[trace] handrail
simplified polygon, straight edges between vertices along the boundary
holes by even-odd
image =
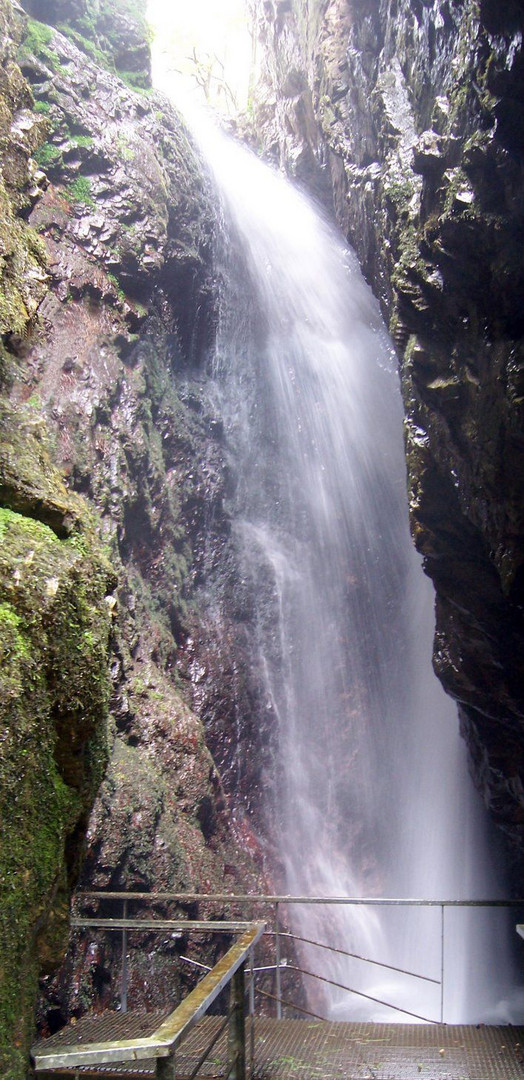
[[[334,981],[314,972],[287,965],[287,971],[292,970],[338,987],[363,998],[374,1001],[396,1012],[412,1016],[430,1023],[444,1023],[445,915],[447,909],[512,909],[524,907],[524,899],[465,900],[369,897],[315,896],[268,894],[239,894],[229,893],[211,894],[160,892],[152,893],[140,892],[102,891],[77,893],[77,900],[81,903],[112,901],[124,902],[124,912],[127,913],[127,901],[141,902],[146,905],[163,902],[236,905],[258,907],[270,905],[274,908],[275,929],[268,934],[275,938],[276,1011],[277,1019],[282,1019],[282,1004],[288,1004],[282,996],[281,975],[286,968],[280,954],[281,940],[287,937],[339,954],[433,984],[440,989],[439,1017],[431,1019],[353,988]],[[433,978],[320,942],[301,938],[279,929],[279,906],[296,904],[389,907],[414,907],[440,909],[440,978]],[[127,957],[123,939],[122,948],[122,1000],[124,1009],[126,1003]],[[210,922],[210,929],[219,929],[221,922]],[[146,920],[141,920],[141,925],[132,929],[145,929]]]
[[[140,900],[152,902],[178,901],[183,902],[223,902],[247,904],[332,904],[380,906],[468,907],[524,907],[524,899],[464,900],[407,898],[392,898],[333,896],[302,896],[263,894],[245,894],[223,893],[218,894],[157,892],[132,892],[99,890],[97,891],[83,891],[76,894],[76,899],[88,899]]]
[[[390,1003],[379,998],[328,978],[315,972],[312,972],[294,965],[287,965],[288,970],[311,977],[329,985],[356,995],[374,1003],[393,1009],[398,1012],[415,1018],[427,1023],[436,1023],[433,1019],[399,1006],[395,1006]]]
[[[386,963],[382,961],[378,961],[347,950],[337,948],[333,946],[297,935],[287,931],[280,931],[280,938],[286,938],[326,950],[335,954],[362,961],[366,963],[386,969],[437,985],[440,985],[440,980],[436,979]]]
[[[175,920],[158,918],[154,919],[106,918],[83,918],[73,915],[69,921],[72,928],[97,928],[109,930],[120,930],[124,929],[139,930],[152,930],[159,931],[167,929],[172,929],[178,931],[208,932],[212,931],[232,933],[246,931],[252,927],[252,921],[223,921],[216,920],[200,921],[180,919]]]
[[[172,1055],[176,1047],[194,1024],[199,1020],[227,984],[245,964],[252,949],[262,936],[265,929],[265,923],[255,922],[228,951],[187,997],[159,1026],[150,1036],[88,1044],[67,1050],[58,1050],[54,1047],[46,1049],[45,1043],[34,1047],[32,1053],[36,1071],[51,1071],[55,1069],[128,1062],[156,1058],[165,1058]]]

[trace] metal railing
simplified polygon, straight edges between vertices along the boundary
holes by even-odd
[[[250,1015],[254,1014],[253,979],[253,949],[264,933],[265,925],[259,922],[246,923],[224,922],[219,925],[222,932],[241,933],[239,940],[232,946],[174,1011],[164,1018],[149,1035],[124,1038],[109,1038],[102,1042],[78,1042],[74,1036],[60,1048],[43,1042],[32,1047],[32,1057],[35,1071],[53,1073],[59,1070],[75,1071],[81,1068],[96,1070],[132,1062],[155,1061],[156,1080],[175,1080],[175,1052],[189,1031],[206,1012],[226,986],[230,984],[230,1004],[226,1017],[205,1048],[192,1072],[190,1080],[194,1079],[223,1033],[228,1028],[229,1063],[226,1074],[228,1080],[246,1080],[245,983],[245,968],[249,964],[250,978],[248,987]],[[75,920],[75,925],[121,932],[136,930],[139,920],[121,919]],[[159,930],[158,922],[163,922],[163,928],[204,931],[217,928],[214,923],[187,923],[180,920],[145,920],[148,929]],[[253,1072],[253,1035],[251,1041],[251,1076]]]
[[[144,931],[174,928],[171,920],[137,918],[133,920],[128,918],[128,904],[135,903],[146,906],[159,903],[232,905],[244,909],[251,906],[258,912],[262,908],[267,922],[267,908],[273,911],[273,927],[265,932],[265,937],[273,939],[275,963],[256,969],[254,973],[274,971],[274,994],[258,985],[257,992],[263,998],[274,1002],[277,1019],[282,1019],[284,1006],[295,1013],[324,1019],[317,1013],[283,996],[282,979],[291,972],[303,979],[311,979],[418,1020],[429,1023],[444,1023],[446,959],[446,912],[452,909],[499,908],[524,910],[524,900],[433,900],[378,898],[316,897],[259,894],[253,895],[179,893],[163,892],[153,893],[100,891],[78,894],[77,904],[102,904],[112,901],[122,902],[123,914],[118,926],[122,939],[121,1008],[127,1008],[128,950],[128,933],[137,930]],[[282,909],[304,904],[311,905],[343,905],[351,907],[392,908],[418,908],[439,909],[439,971],[437,978],[345,949],[342,941],[335,946],[290,932],[282,917]],[[332,955],[362,962],[439,988],[438,1015],[428,1016],[397,1004],[304,967],[282,955],[282,946],[286,942],[323,950]],[[87,918],[76,915],[72,920],[73,927],[117,929],[116,920]],[[205,924],[178,920],[177,927],[186,930],[205,925],[214,932],[228,929],[229,924],[214,919]],[[180,961],[198,966],[198,962],[179,956]],[[254,997],[254,984],[250,992]]]

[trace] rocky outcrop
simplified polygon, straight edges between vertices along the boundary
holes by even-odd
[[[44,120],[32,111],[32,96],[16,62],[17,49],[24,29],[23,16],[9,4],[3,6],[0,12],[0,147],[2,158],[2,167],[0,179],[0,333],[14,332],[23,333],[46,292],[46,268],[45,251],[35,231],[29,228],[25,219],[32,202],[38,193],[38,171],[32,155],[43,140],[45,128]],[[0,355],[0,379],[5,379],[7,362],[2,348]]]
[[[522,6],[463,0],[452,5],[444,0],[332,0],[307,6],[278,1],[254,6],[266,48],[260,114],[269,143],[296,173],[296,162],[308,162],[304,178],[314,185],[328,155],[336,214],[381,302],[401,357],[412,529],[437,593],[436,669],[445,687],[459,701],[462,730],[469,744],[474,777],[495,819],[511,838],[521,869],[524,814],[523,768],[522,575],[524,525],[520,492],[522,441],[522,176]]]
[[[2,987],[0,995],[0,1054],[2,1074],[15,1077],[25,1073],[25,1050],[32,1033],[35,989],[39,968],[60,956],[68,933],[63,919],[78,862],[75,838],[82,834],[107,762],[107,724],[110,687],[108,665],[116,577],[98,536],[92,514],[84,500],[68,490],[52,460],[51,440],[38,400],[29,396],[24,403],[8,400],[19,369],[12,343],[25,341],[35,328],[39,305],[46,293],[49,278],[45,245],[26,217],[38,196],[43,178],[32,156],[44,137],[45,119],[33,110],[33,97],[16,61],[16,52],[25,28],[22,13],[8,4],[1,9],[0,137],[3,151],[0,184],[0,501],[0,701],[2,740],[0,775],[0,813],[2,821],[2,851],[0,857],[0,911],[2,938]]]
[[[117,5],[105,0],[27,0],[23,7],[34,18],[59,30],[66,36],[97,65],[119,75],[122,80],[135,89],[151,88],[151,61],[145,12],[146,4],[140,0],[123,0]]]
[[[245,850],[199,718],[191,707],[189,683],[178,671],[179,653],[199,619],[192,600],[211,513],[220,537],[225,470],[221,428],[206,397],[203,364],[214,322],[209,249],[213,221],[199,164],[180,119],[164,99],[147,90],[138,93],[116,75],[118,46],[141,37],[124,4],[110,30],[105,4],[32,3],[29,10],[67,30],[27,17],[16,5],[3,4],[2,46],[6,62],[0,90],[0,117],[3,158],[0,223],[2,292],[2,385],[0,614],[2,659],[1,686],[10,743],[2,778],[2,808],[9,836],[3,968],[7,972],[0,1024],[6,1076],[22,1077],[32,1028],[35,979],[41,973],[40,1024],[45,1031],[98,1001],[117,1001],[119,958],[104,938],[74,939],[66,955],[68,906],[72,887],[205,892],[258,890],[262,882],[256,851]],[[145,966],[144,940],[131,947],[130,1001],[162,1005],[196,977],[178,959],[188,942],[167,939],[155,949],[156,979]],[[105,42],[105,62],[77,40],[84,20],[96,15],[98,49]],[[199,954],[213,960],[217,944],[210,935]],[[16,996],[23,971],[22,1007]]]
[[[0,708],[2,728],[2,760],[0,768],[0,809],[2,820],[1,891],[2,957],[2,991],[0,999],[0,1049],[6,1074],[15,1076],[23,1066],[23,1051],[32,1033],[35,982],[40,966],[56,962],[67,940],[67,913],[69,894],[78,866],[77,838],[81,836],[108,758],[107,727],[109,695],[108,656],[116,580],[84,501],[68,491],[50,459],[45,426],[39,408],[29,403],[21,408],[0,405],[0,459],[4,481],[0,514]]]

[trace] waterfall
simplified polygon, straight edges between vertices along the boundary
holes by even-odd
[[[468,776],[455,708],[432,672],[433,595],[409,536],[400,390],[395,357],[376,303],[361,274],[353,252],[301,192],[202,118],[194,128],[222,201],[224,225],[219,255],[222,299],[212,378],[214,405],[223,420],[234,483],[229,505],[242,588],[250,597],[252,658],[263,682],[266,711],[274,718],[278,747],[268,811],[278,832],[283,889],[291,895],[468,899],[496,894],[496,883],[485,852],[484,821]],[[440,910],[295,906],[288,914],[295,934],[438,979],[440,975]],[[445,1020],[459,1022],[506,1016],[498,1001],[508,995],[507,984],[496,985],[491,948],[494,941],[498,971],[504,971],[504,931],[484,912],[447,914]],[[332,1018],[407,1019],[368,999],[395,1001],[416,1015],[438,1017],[438,988],[310,945],[298,950],[305,967],[368,995],[362,999],[333,987],[320,991],[307,979],[310,1005]]]

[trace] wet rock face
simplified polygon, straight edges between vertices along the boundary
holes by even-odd
[[[45,124],[42,117],[33,113],[31,93],[16,61],[18,47],[25,30],[24,14],[7,3],[0,11],[0,154],[1,158],[0,185],[0,334],[11,332],[23,333],[36,311],[46,291],[46,265],[45,252],[35,232],[29,228],[25,219],[32,203],[39,193],[38,169],[33,154],[44,138]],[[5,379],[7,363],[0,348],[0,384]]]
[[[36,107],[47,122],[47,140],[39,149],[36,157],[51,184],[48,196],[35,210],[34,226],[49,239],[53,277],[65,281],[72,297],[86,290],[88,277],[96,279],[88,286],[95,297],[122,305],[124,294],[135,301],[134,317],[128,309],[122,311],[131,330],[136,330],[141,320],[140,303],[146,305],[154,290],[164,288],[171,315],[176,314],[178,339],[201,353],[205,336],[202,268],[206,261],[211,231],[211,215],[202,194],[203,183],[196,160],[179,120],[164,98],[131,93],[126,85],[82,55],[68,38],[39,23],[31,22],[20,52],[20,65],[37,99]],[[200,199],[201,210],[187,212],[190,198]],[[187,312],[188,295],[194,302]]]
[[[98,65],[117,72],[128,84],[137,88],[151,87],[151,67],[145,18],[145,4],[138,0],[122,0],[116,5],[104,0],[28,0],[24,5],[28,14],[45,24],[52,25],[64,33]]]
[[[266,64],[264,99],[287,79],[277,33],[277,19],[284,20],[286,42],[292,41],[293,64],[305,76],[319,130],[316,145],[327,146],[336,214],[382,304],[399,351],[406,412],[406,437],[412,530],[437,592],[436,669],[447,690],[459,701],[462,730],[468,742],[476,781],[496,820],[510,836],[522,868],[523,789],[522,610],[524,524],[520,488],[522,469],[522,325],[523,133],[521,109],[524,71],[521,47],[524,16],[521,3],[425,0],[330,0],[305,17],[301,4],[256,6],[271,57]],[[310,123],[296,135],[290,166],[311,143]],[[279,132],[279,153],[287,156],[289,124]]]
[[[23,1076],[32,1029],[35,982],[40,969],[43,990],[37,1015],[43,1032],[98,1002],[118,1002],[120,954],[102,935],[75,939],[65,953],[71,887],[210,892],[263,891],[257,849],[249,850],[242,822],[236,820],[192,702],[192,682],[179,658],[190,641],[208,641],[193,597],[209,544],[222,545],[226,528],[222,506],[226,472],[221,431],[206,394],[205,360],[215,321],[210,256],[213,217],[200,165],[179,118],[166,100],[149,92],[136,93],[75,36],[96,5],[33,2],[27,10],[60,24],[65,33],[4,3],[1,11],[5,72],[0,78],[0,135],[3,151],[0,190],[0,278],[8,306],[1,307],[0,492],[0,635],[2,695],[11,734],[1,793],[13,841],[9,867],[18,900],[25,895],[24,919],[10,920],[17,939],[3,935],[9,982],[7,998],[0,998],[1,1034],[13,1078]],[[213,963],[219,943],[210,935],[198,948],[184,941],[141,940],[131,944],[130,1001],[163,1005],[196,978],[179,958],[182,951]],[[23,1008],[15,1010],[21,969],[24,980]],[[40,821],[36,800],[49,805]],[[12,779],[27,776],[20,791]]]

